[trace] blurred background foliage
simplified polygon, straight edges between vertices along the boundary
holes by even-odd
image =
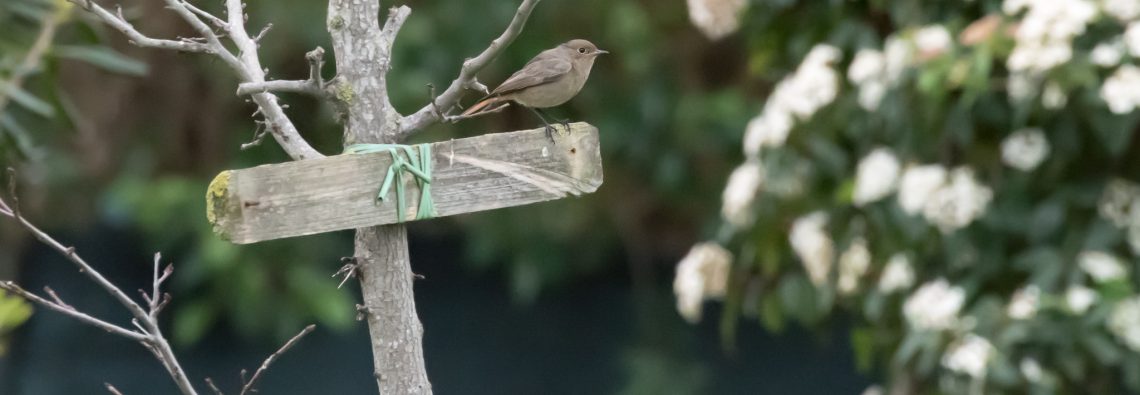
[[[600,127],[607,182],[596,195],[412,224],[412,237],[453,236],[468,271],[504,276],[516,304],[524,308],[550,289],[614,275],[629,279],[640,334],[625,357],[633,374],[628,393],[699,393],[709,372],[678,355],[676,338],[685,336],[668,291],[676,264],[696,241],[711,240],[732,255],[720,290],[697,298],[723,298],[719,337],[731,351],[740,320],[757,321],[774,333],[793,324],[820,331],[853,321],[849,336],[860,371],[883,379],[891,391],[1082,393],[1140,390],[1140,354],[1105,323],[1136,290],[1135,252],[1128,249],[1129,225],[1105,218],[1105,186],[1116,180],[1124,186],[1123,211],[1130,210],[1136,179],[1135,111],[1111,111],[1101,90],[1118,66],[1097,65],[1091,52],[1109,42],[1131,63],[1121,36],[1131,21],[1106,11],[1116,1],[911,1],[677,0],[546,0],[538,6],[523,35],[479,77],[488,85],[499,82],[539,51],[572,38],[587,38],[613,54],[600,60],[582,94],[553,113]],[[173,338],[188,345],[220,325],[249,337],[286,338],[309,320],[340,329],[351,327],[356,290],[340,291],[329,277],[352,246],[349,231],[238,247],[214,238],[204,218],[203,192],[211,177],[222,170],[288,160],[271,141],[243,152],[237,148],[253,135],[252,106],[233,94],[235,81],[226,69],[207,58],[135,48],[62,0],[11,0],[0,3],[0,162],[19,169],[23,207],[30,217],[61,232],[81,231],[95,222],[138,231],[144,250],[160,250],[176,264]],[[474,55],[501,31],[518,6],[514,1],[410,1],[413,12],[397,40],[389,90],[397,109],[408,113],[428,102],[428,82],[442,87],[454,77],[463,58]],[[868,199],[857,170],[872,151],[886,148],[898,173],[918,164],[972,168],[972,179],[992,195],[966,223],[946,233],[880,195]],[[308,73],[302,54],[316,46],[331,48],[324,25],[325,1],[250,2],[250,30],[274,23],[259,52],[271,78],[297,79]],[[1012,8],[1018,3],[1094,9],[1077,34],[1058,34],[1071,55],[1057,64],[1011,74],[1009,61],[1019,44],[1016,28],[1029,11]],[[903,306],[916,298],[869,285],[900,252],[912,267],[907,292],[948,278],[948,298],[964,298],[953,310],[954,325],[938,330],[917,329]],[[805,96],[826,96],[807,115],[797,114],[786,138],[749,147],[745,135],[770,133],[773,126],[754,119],[778,106],[780,85],[799,76],[809,88]],[[289,114],[307,139],[325,154],[339,152],[341,134],[330,107],[308,97],[289,97]],[[457,125],[435,125],[414,140],[433,141],[537,126],[530,113],[515,109]],[[910,53],[875,101],[867,98],[867,83],[852,70],[860,50],[890,51],[892,41]],[[128,1],[123,10],[142,32],[161,37],[191,36],[190,30],[155,1]],[[1002,151],[1008,137],[1027,128],[1039,130],[1053,149],[1029,170],[1011,168]],[[729,176],[740,163],[762,170],[762,187],[752,186],[744,210],[718,216]],[[0,222],[0,278],[16,278],[26,235]],[[829,269],[815,279],[793,237],[798,225],[833,250],[821,260]],[[1082,259],[1106,254],[1127,271],[1123,278],[1086,282]],[[978,340],[985,380],[942,357]],[[1036,288],[1032,317],[1012,319],[1007,312],[1012,293]],[[1097,292],[1094,307],[1074,314],[1066,292],[1086,284]],[[692,8],[730,8],[729,17],[694,28]],[[845,269],[841,260],[852,248],[866,250],[861,269]],[[836,289],[843,270],[856,274],[854,290]],[[1053,32],[1067,21],[1057,16],[1042,28]],[[983,29],[981,39],[965,40],[967,28]],[[201,8],[218,12],[218,2],[202,2]],[[823,221],[800,221],[815,211]],[[876,76],[889,66],[869,67]]]

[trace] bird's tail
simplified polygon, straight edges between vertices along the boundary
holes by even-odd
[[[498,96],[494,96],[483,99],[470,107],[464,111],[461,115],[464,116],[468,116],[476,113],[493,104],[500,102],[502,98]]]

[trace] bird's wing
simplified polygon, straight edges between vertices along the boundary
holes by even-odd
[[[569,60],[558,57],[549,57],[544,59],[536,58],[506,80],[492,92],[492,95],[498,95],[508,93],[530,87],[547,83],[552,82],[565,75],[570,71],[572,66]]]

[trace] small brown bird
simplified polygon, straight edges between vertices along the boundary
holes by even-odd
[[[546,125],[549,134],[553,129],[539,109],[557,106],[570,100],[580,91],[588,77],[597,56],[609,52],[597,48],[593,43],[582,39],[575,39],[542,52],[529,61],[523,68],[512,75],[488,95],[462,113],[466,117],[497,103],[512,101],[532,110]]]

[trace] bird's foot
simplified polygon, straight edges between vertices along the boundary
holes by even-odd
[[[547,124],[544,128],[546,135],[551,141],[552,142],[556,142],[554,138],[554,133],[556,132],[556,128],[554,126]]]

